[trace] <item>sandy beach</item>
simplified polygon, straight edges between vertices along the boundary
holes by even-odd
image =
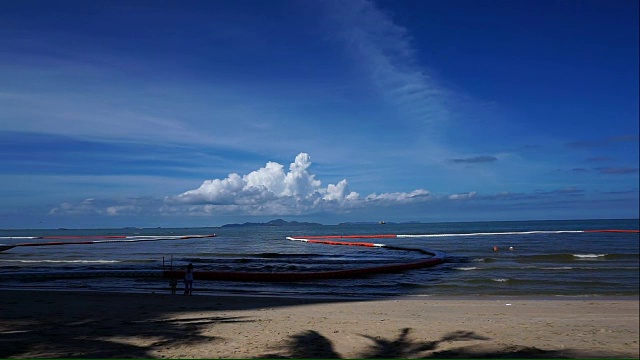
[[[351,300],[337,299],[315,300],[289,298],[144,294],[20,291],[1,290],[0,295],[0,358],[41,358],[64,357],[102,358],[111,357],[196,358],[368,358],[372,357],[403,358],[437,357],[442,358],[469,357],[616,357],[639,358],[639,303],[637,298],[581,299],[530,299],[514,297],[472,298],[393,298],[385,300]]]

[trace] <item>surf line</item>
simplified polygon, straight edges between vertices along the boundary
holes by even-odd
[[[321,236],[314,239],[309,239],[301,237],[286,237],[287,240],[330,245],[355,246],[385,248],[390,250],[413,251],[430,256],[423,260],[413,262],[370,267],[340,270],[309,272],[243,272],[221,271],[194,271],[195,280],[214,280],[248,282],[294,282],[326,279],[355,278],[376,274],[400,272],[410,270],[435,266],[444,262],[446,254],[440,251],[415,248],[407,248],[382,244],[362,242],[348,242],[320,240]],[[180,278],[184,277],[184,271],[174,270],[163,271],[164,278]],[[359,238],[371,238],[371,236],[346,235],[352,239]]]
[[[124,243],[150,241],[182,240],[204,238],[209,238],[216,237],[216,234],[208,234],[204,235],[188,235],[166,236],[153,235],[151,236],[95,236],[52,236],[30,237],[21,237],[21,239],[45,239],[54,240],[91,239],[93,240],[79,241],[66,241],[44,242],[38,242],[22,243],[10,245],[0,244],[0,252],[11,249],[15,247],[55,246],[60,245],[84,245],[106,243]]]
[[[488,232],[466,233],[453,233],[431,234],[378,234],[356,235],[336,235],[310,236],[300,237],[312,242],[311,240],[322,239],[335,239],[378,238],[421,238],[444,237],[486,236],[503,235],[518,235],[541,234],[583,233],[640,233],[640,230],[630,229],[605,229],[601,230],[538,230],[528,231],[506,232]]]

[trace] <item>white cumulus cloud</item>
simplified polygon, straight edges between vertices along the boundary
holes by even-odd
[[[351,189],[347,180],[343,179],[336,184],[323,185],[311,171],[311,157],[305,153],[299,153],[286,171],[284,166],[275,162],[267,162],[265,166],[245,175],[231,173],[226,178],[206,180],[198,188],[173,196],[168,196],[163,199],[153,198],[96,199],[90,198],[75,204],[66,202],[51,210],[49,215],[58,215],[89,214],[111,216],[146,215],[184,215],[204,216],[227,215],[270,216],[300,215],[313,213],[351,211],[362,208],[404,205],[432,200],[432,196],[428,190],[418,189],[408,192],[373,193],[364,197]]]
[[[285,172],[283,165],[273,162],[268,162],[264,167],[243,176],[233,173],[225,179],[206,180],[200,187],[166,199],[168,204],[178,205],[182,204],[197,205],[258,205],[267,206],[274,203],[280,203],[284,200],[288,200],[293,203],[317,205],[319,200],[324,201],[336,201],[341,202],[358,200],[359,194],[348,191],[348,184],[346,180],[342,180],[336,185],[330,184],[324,189],[320,181],[315,179],[315,175],[308,171],[311,164],[310,155],[301,152],[289,166],[289,171]]]
[[[165,199],[166,206],[162,210],[168,212],[180,212],[180,208],[184,211],[192,214],[239,213],[254,215],[276,215],[299,214],[309,211],[352,209],[373,204],[386,205],[403,204],[420,201],[426,201],[429,197],[429,191],[419,189],[408,193],[400,192],[367,195],[364,199],[356,192],[350,190],[348,181],[344,179],[335,184],[329,184],[325,187],[310,170],[312,164],[310,155],[301,152],[290,165],[287,173],[284,166],[275,162],[268,162],[265,166],[246,175],[241,176],[235,173],[229,174],[226,179],[205,180],[200,187]]]

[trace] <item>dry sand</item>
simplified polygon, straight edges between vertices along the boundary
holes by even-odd
[[[509,298],[396,298],[385,300],[313,300],[254,297],[142,294],[18,291],[0,290],[0,358],[82,357],[87,358],[123,357],[192,358],[253,358],[258,357],[341,358],[498,357],[616,357],[639,358],[639,298],[584,299],[576,300]]]

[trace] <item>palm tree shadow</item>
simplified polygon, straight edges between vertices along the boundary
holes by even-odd
[[[362,357],[369,358],[404,358],[426,351],[435,349],[437,345],[437,341],[415,342],[411,341],[408,336],[411,330],[410,328],[403,328],[400,333],[397,339],[390,339],[378,338],[367,335],[360,335],[374,342],[374,344],[369,346]]]
[[[486,341],[491,339],[471,331],[461,330],[444,334],[440,339],[432,341],[417,341],[410,338],[412,328],[403,328],[395,339],[388,339],[366,335],[359,335],[374,342],[356,358],[566,358],[585,357],[584,353],[569,349],[561,350],[545,350],[534,347],[515,345],[505,346],[501,348],[483,346],[478,344],[439,351],[436,351],[442,343],[461,342],[478,340]],[[340,354],[335,351],[331,341],[316,331],[308,330],[301,333],[291,336],[283,346],[278,347],[279,352],[260,356],[262,358],[343,358]],[[590,354],[586,357],[607,357],[606,354]]]
[[[276,348],[286,355],[278,353],[267,354],[259,357],[262,358],[342,358],[334,349],[331,341],[316,331],[311,330],[307,330],[303,332],[292,336],[286,341],[285,345]]]
[[[397,338],[392,340],[391,339],[377,338],[367,335],[360,335],[374,342],[363,354],[362,357],[367,358],[403,358],[416,357],[427,351],[435,350],[442,342],[464,341],[475,340],[490,340],[488,338],[481,336],[471,331],[457,331],[446,334],[438,340],[432,341],[415,341],[410,338],[411,328],[402,328]]]
[[[416,357],[424,352],[436,349],[441,342],[476,340],[488,340],[488,338],[481,336],[469,331],[458,331],[447,334],[437,341],[427,341],[421,342],[415,341],[410,338],[411,328],[403,328],[396,339],[387,339],[366,335],[360,335],[374,342],[359,358],[401,358]],[[279,353],[265,354],[260,358],[343,358],[340,354],[335,351],[331,341],[316,331],[310,330],[291,336],[284,345],[278,347]]]

